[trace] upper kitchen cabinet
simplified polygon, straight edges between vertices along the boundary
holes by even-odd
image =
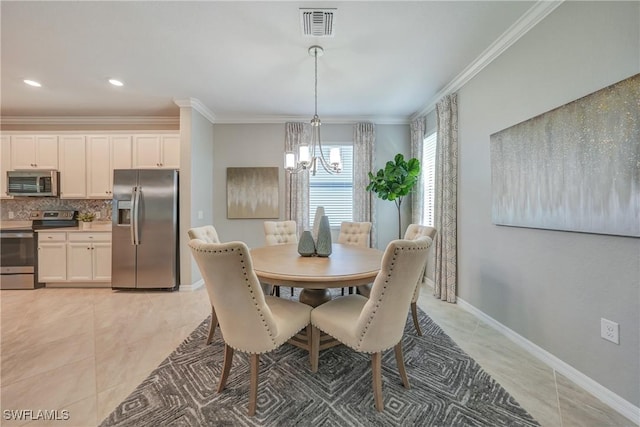
[[[74,199],[85,198],[87,194],[86,155],[85,137],[81,135],[64,135],[59,137],[59,159],[60,181],[60,198]]]
[[[10,137],[6,135],[2,135],[0,138],[0,199],[13,198],[7,194],[6,175],[7,171],[11,170],[11,163]]]
[[[108,199],[112,198],[113,178],[113,169],[131,169],[132,165],[132,137],[129,135],[101,135],[99,136],[87,136],[87,197],[92,198],[104,198]]]
[[[47,135],[15,135],[11,137],[11,169],[16,170],[47,169],[58,170],[58,137]]]
[[[179,169],[180,165],[180,139],[179,135],[134,135],[133,148],[133,168],[146,169],[166,168],[169,169]]]

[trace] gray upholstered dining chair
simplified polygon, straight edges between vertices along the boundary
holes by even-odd
[[[253,264],[248,247],[243,242],[207,243],[197,238],[189,242],[190,249],[204,279],[210,301],[217,314],[219,325],[225,345],[224,361],[219,383],[218,392],[224,390],[232,364],[234,349],[249,354],[251,371],[248,413],[252,417],[256,413],[259,363],[259,355],[277,349],[302,329],[309,326],[311,307],[300,302],[269,296],[265,296],[253,268]]]
[[[404,238],[408,240],[413,240],[424,237],[429,238],[432,243],[436,235],[436,229],[433,227],[416,224],[410,224],[406,230]],[[426,274],[426,263],[422,274],[417,282],[413,297],[412,298],[410,307],[414,326],[418,335],[422,335],[418,320],[417,311],[417,303],[420,293],[421,284],[423,280],[424,274]]]
[[[296,222],[292,220],[288,220],[284,221],[264,221],[264,225],[265,241],[267,246],[272,245],[298,243],[297,228]],[[279,290],[279,286],[273,286],[273,291],[277,297],[280,295]],[[292,286],[291,291],[291,295],[294,296],[294,290]]]
[[[344,244],[360,246],[369,247],[370,243],[370,233],[372,226],[372,222],[351,222],[343,221],[341,224],[338,240],[338,244]],[[349,294],[353,293],[353,288],[349,288]],[[344,289],[343,287],[340,294],[344,295]]]
[[[313,372],[317,372],[320,343],[320,331],[325,332],[355,351],[372,354],[372,371],[375,406],[378,411],[383,411],[381,364],[382,352],[393,347],[399,372],[405,388],[410,388],[404,364],[401,341],[406,320],[406,314],[417,282],[423,271],[430,243],[429,238],[420,238],[416,240],[393,240],[386,248],[381,264],[381,268],[373,284],[369,298],[355,294],[332,300],[313,309],[311,313],[311,363]]]
[[[216,230],[214,226],[210,225],[205,225],[207,226],[195,227],[188,230],[188,236],[192,239],[199,239],[207,243],[220,243],[220,241]],[[211,343],[213,339],[213,337],[216,327],[218,324],[217,316],[213,305],[211,305],[211,321],[208,335],[206,341],[207,345]]]

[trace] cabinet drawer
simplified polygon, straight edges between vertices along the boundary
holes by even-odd
[[[42,243],[45,242],[62,242],[66,241],[66,233],[49,233],[39,232],[38,235],[38,241]]]
[[[78,232],[76,233],[69,233],[69,242],[111,242],[111,233],[107,232]]]

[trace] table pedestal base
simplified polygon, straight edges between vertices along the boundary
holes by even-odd
[[[313,307],[317,307],[331,300],[331,295],[328,289],[313,289],[303,288],[299,296],[299,301],[305,304],[309,305]]]

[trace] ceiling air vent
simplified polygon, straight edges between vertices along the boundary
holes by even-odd
[[[303,35],[313,37],[334,37],[335,8],[327,9],[317,9],[301,8],[300,13]]]

